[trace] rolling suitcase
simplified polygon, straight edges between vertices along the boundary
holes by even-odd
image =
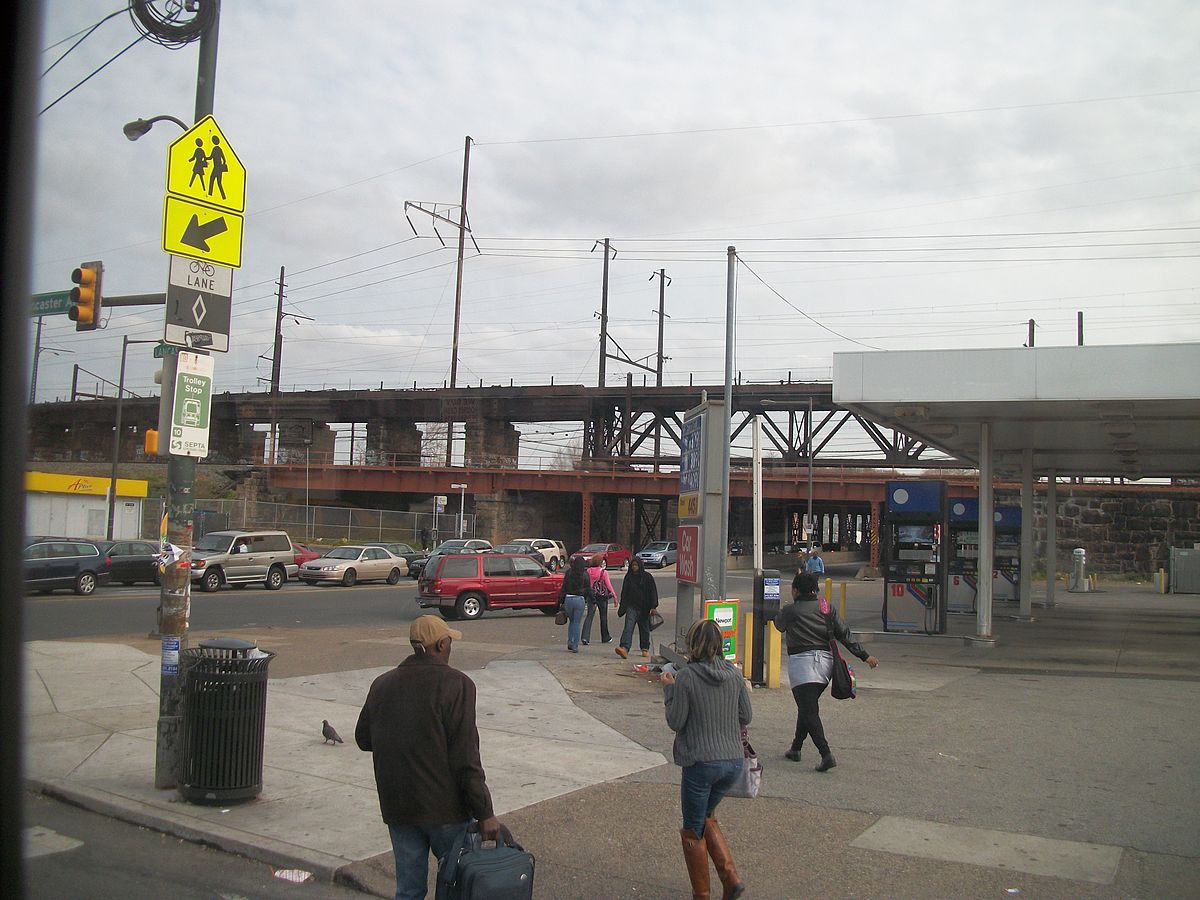
[[[472,822],[463,836],[439,862],[435,900],[532,900],[535,862],[533,855],[516,842],[507,828],[502,825],[500,838],[493,847],[484,847],[478,831],[478,823]]]

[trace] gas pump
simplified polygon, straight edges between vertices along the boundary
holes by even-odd
[[[1021,507],[1006,506],[995,508],[995,548],[993,578],[993,599],[999,601],[1019,601],[1020,569]]]
[[[947,564],[949,556],[948,497],[947,484],[942,481],[889,481],[887,485],[883,547],[885,554],[885,588],[882,614],[884,631],[939,633],[946,632]]]
[[[949,613],[974,613],[978,586],[979,537],[978,532],[978,497],[951,497],[949,503],[949,546],[947,608]]]

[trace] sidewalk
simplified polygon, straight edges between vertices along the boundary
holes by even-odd
[[[795,719],[789,692],[755,690],[752,739],[767,767],[759,800],[727,800],[719,812],[752,897],[844,896],[953,897],[1021,894],[1038,897],[1186,897],[1200,893],[1200,671],[1200,597],[1172,597],[1130,588],[1062,598],[1054,610],[1035,610],[1035,623],[997,619],[995,649],[874,635],[871,645],[882,666],[861,672],[858,700],[822,703],[823,718],[840,766],[828,774],[813,773],[810,747],[799,765],[782,760]],[[264,792],[257,800],[231,806],[197,807],[153,786],[158,659],[124,645],[35,641],[26,651],[27,776],[33,787],[114,816],[269,862],[390,896],[393,887],[388,835],[378,815],[370,758],[353,747],[353,728],[366,688],[382,668],[280,679],[269,683]],[[557,898],[682,897],[688,893],[678,840],[678,782],[657,684],[599,645],[572,656],[555,646],[513,653],[470,672],[478,687],[483,759],[499,814],[537,859],[537,896]],[[331,720],[349,744],[335,747],[321,742],[321,719]]]

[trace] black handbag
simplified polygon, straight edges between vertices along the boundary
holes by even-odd
[[[525,900],[533,897],[535,857],[514,840],[506,826],[500,825],[500,837],[492,848],[483,846],[477,823],[472,822],[465,833],[448,853],[439,860],[435,900]]]
[[[837,642],[829,632],[829,624],[830,620],[827,613],[826,624],[829,650],[833,658],[833,664],[830,682],[830,694],[835,699],[856,699],[856,686],[854,674],[852,669],[841,655]]]

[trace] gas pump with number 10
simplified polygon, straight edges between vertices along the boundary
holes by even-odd
[[[947,578],[949,553],[948,500],[947,484],[942,481],[888,481],[883,546],[885,553],[885,593],[882,612],[884,631],[938,633],[946,632]]]

